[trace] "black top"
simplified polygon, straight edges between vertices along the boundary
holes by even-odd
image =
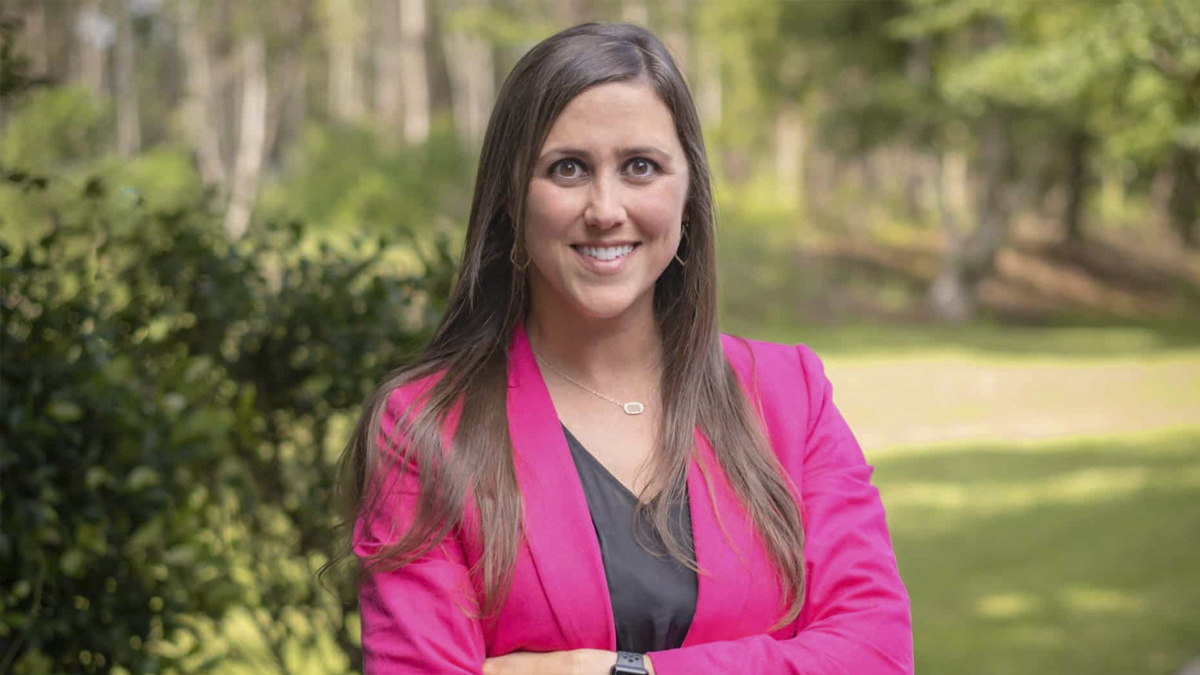
[[[657,557],[638,544],[633,531],[633,520],[637,497],[605,468],[564,426],[564,433],[582,484],[600,547],[615,621],[617,650],[642,653],[681,647],[694,617],[697,594],[697,578],[695,573],[667,556],[662,539],[644,518],[640,534],[643,541],[663,557]],[[672,506],[669,524],[672,533],[688,550],[692,550],[693,540],[689,508],[686,500],[681,504]]]

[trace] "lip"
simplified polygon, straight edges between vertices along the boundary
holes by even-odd
[[[618,273],[637,252],[641,242],[625,241],[604,242],[593,242],[574,244],[571,247],[578,259],[585,268],[598,275],[610,275]],[[602,261],[585,254],[579,249],[583,247],[590,247],[605,248],[619,246],[633,246],[633,250],[623,257],[608,261]]]
[[[596,247],[600,248],[626,246],[637,246],[641,242],[634,240],[605,240],[601,241],[593,241],[577,242],[570,245],[575,248],[580,247]]]

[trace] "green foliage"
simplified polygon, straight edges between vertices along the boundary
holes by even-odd
[[[263,191],[262,212],[266,218],[300,215],[318,227],[345,234],[359,232],[402,234],[437,229],[448,231],[467,220],[471,196],[472,158],[457,140],[449,125],[436,125],[433,134],[424,144],[397,149],[387,147],[372,129],[333,125],[309,125],[278,181]]]
[[[26,673],[101,672],[117,665],[136,673],[209,665],[238,645],[199,637],[237,607],[267,628],[284,616],[303,615],[309,630],[263,629],[265,642],[285,672],[285,654],[336,635],[343,654],[353,651],[354,617],[313,583],[312,574],[332,540],[332,467],[338,454],[328,439],[344,437],[346,420],[384,371],[424,343],[453,268],[443,245],[422,259],[422,276],[395,274],[384,260],[398,240],[358,241],[341,251],[320,245],[310,254],[300,224],[265,226],[236,246],[227,243],[203,200],[182,201],[167,211],[139,205],[98,177],[80,186],[7,167],[7,199],[45,210],[46,233],[27,245],[5,244],[0,270],[4,323],[0,341],[4,362],[0,392],[0,496],[5,507],[0,514],[0,630],[7,648],[0,657]]]
[[[92,159],[108,124],[105,112],[84,89],[75,87],[48,87],[29,92],[15,107],[0,136],[0,163],[9,166],[18,166],[28,170],[43,171],[53,168],[61,168],[82,160]]]

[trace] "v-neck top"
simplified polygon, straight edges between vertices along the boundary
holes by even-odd
[[[564,425],[564,433],[583,488],[600,547],[614,617],[617,650],[641,653],[681,647],[694,618],[697,595],[697,574],[668,556],[661,537],[651,527],[648,518],[643,517],[639,530],[642,539],[657,556],[639,544],[634,534],[634,517],[637,497],[602,465]],[[693,549],[693,539],[689,506],[685,492],[685,501],[671,506],[668,528],[687,549]]]

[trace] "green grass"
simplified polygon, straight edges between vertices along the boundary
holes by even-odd
[[[722,323],[722,330],[749,338],[788,343],[804,342],[823,356],[861,357],[882,354],[936,354],[952,352],[988,355],[992,357],[1037,358],[1102,358],[1128,356],[1200,355],[1200,320],[1137,322],[1067,322],[1038,326],[1025,326],[985,321],[963,324],[862,322],[797,324],[796,317],[777,316],[769,319],[744,320],[732,317]]]
[[[1200,652],[1200,427],[1189,431],[1029,444],[1001,443],[884,453],[871,459],[887,510],[901,572],[912,598],[917,670],[924,675],[1063,673],[1097,674],[1172,673]]]
[[[917,671],[923,675],[1061,675],[1172,674],[1200,653],[1200,323],[1062,324],[1041,327],[978,323],[960,326],[873,324],[799,326],[782,319],[725,328],[757,339],[808,343],[824,358],[838,404],[875,465],[902,574],[912,599]]]

